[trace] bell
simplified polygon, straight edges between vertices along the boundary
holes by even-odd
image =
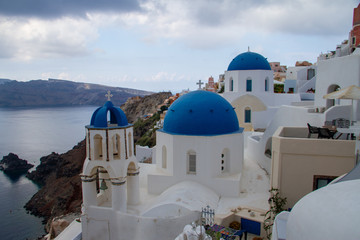
[[[104,190],[108,189],[108,188],[104,179],[103,179],[100,186],[100,190]]]

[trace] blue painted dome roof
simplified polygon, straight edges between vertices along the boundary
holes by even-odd
[[[268,62],[266,58],[261,55],[257,53],[251,52],[245,52],[241,54],[240,54],[232,60],[228,67],[227,71],[244,70],[271,70],[270,64]]]
[[[217,135],[233,133],[238,131],[242,132],[243,129],[239,127],[238,119],[234,110],[230,103],[218,94],[201,90],[188,93],[182,96],[173,103],[168,110],[164,120],[164,124],[163,131],[171,134],[190,135],[197,135],[201,136],[212,135]]]
[[[111,101],[107,101],[104,105],[104,106],[97,108],[94,112],[91,119],[90,125],[93,127],[105,128],[108,127],[108,122],[107,115],[108,117],[108,112],[110,112],[110,124],[117,124],[117,126],[124,127],[129,125],[125,114],[119,107],[115,107]]]

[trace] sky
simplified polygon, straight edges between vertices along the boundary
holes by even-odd
[[[347,39],[352,26],[353,9],[359,5],[359,0],[196,0],[22,0],[0,0],[0,78],[4,78],[22,81],[53,78],[153,91],[171,91],[175,93],[185,89],[196,90],[198,80],[207,81],[210,76],[217,80],[219,75],[224,73],[233,58],[248,50],[262,54],[270,62],[274,61],[289,66],[294,66],[296,61],[307,61],[315,63],[318,55],[335,49],[336,45]]]

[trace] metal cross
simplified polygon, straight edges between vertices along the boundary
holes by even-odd
[[[200,79],[196,84],[199,85],[199,90],[201,90],[201,85],[204,84]]]
[[[109,101],[111,101],[111,97],[113,96],[109,90],[108,90],[106,95],[104,96],[108,98],[106,99]]]

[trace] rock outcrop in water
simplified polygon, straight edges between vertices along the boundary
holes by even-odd
[[[3,157],[3,158],[0,162],[0,170],[4,171],[5,174],[10,175],[19,175],[27,173],[29,169],[30,169],[35,165],[30,164],[25,160],[19,158],[18,155],[17,155],[13,153],[9,153],[8,155]]]

